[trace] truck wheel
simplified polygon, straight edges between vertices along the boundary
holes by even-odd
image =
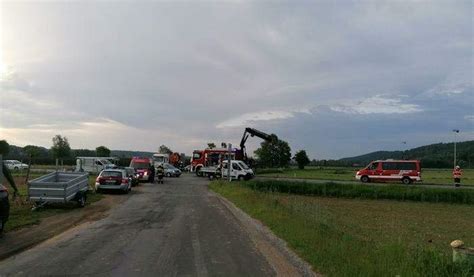
[[[409,177],[406,177],[402,178],[402,183],[406,185],[408,185],[412,183],[412,181]]]
[[[360,180],[361,180],[362,183],[366,183],[370,182],[370,180],[368,176],[362,176]]]

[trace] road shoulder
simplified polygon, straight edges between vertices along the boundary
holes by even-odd
[[[289,249],[286,242],[273,234],[273,232],[259,221],[254,219],[239,208],[230,201],[218,194],[210,190],[209,193],[217,198],[235,218],[238,223],[245,229],[252,241],[276,273],[277,276],[319,276],[318,274],[314,273],[310,265]]]
[[[58,235],[74,227],[84,223],[101,219],[107,216],[110,209],[126,200],[126,197],[113,197],[116,195],[105,195],[104,198],[81,209],[76,209],[69,212],[50,216],[41,220],[40,224],[26,227],[6,233],[3,238],[0,239],[0,261],[30,248]]]

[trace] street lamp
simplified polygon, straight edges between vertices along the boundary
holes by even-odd
[[[454,142],[454,166],[453,168],[457,167],[456,166],[456,134],[457,134],[461,131],[458,129],[454,129],[451,131],[453,131],[455,135]]]
[[[408,159],[403,155],[405,154],[407,142],[406,141],[402,141],[402,143],[404,146],[402,150],[402,154],[403,152],[402,157],[403,160]]]

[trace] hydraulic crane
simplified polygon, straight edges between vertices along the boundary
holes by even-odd
[[[247,127],[245,130],[240,143],[240,147],[243,155],[243,159],[244,161],[248,161],[245,144],[249,136],[253,137],[256,136],[266,141],[271,141],[278,140],[277,136],[273,135],[270,135],[259,130]]]

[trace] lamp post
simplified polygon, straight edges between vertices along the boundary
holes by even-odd
[[[455,135],[454,142],[454,164],[453,168],[457,167],[456,166],[456,141],[457,139],[456,134],[457,134],[461,131],[458,129],[454,129],[451,131],[453,131]]]
[[[403,155],[402,153],[402,160],[403,160],[407,159],[404,154],[405,154],[407,142],[406,141],[402,141],[403,146],[404,144],[402,151]]]

